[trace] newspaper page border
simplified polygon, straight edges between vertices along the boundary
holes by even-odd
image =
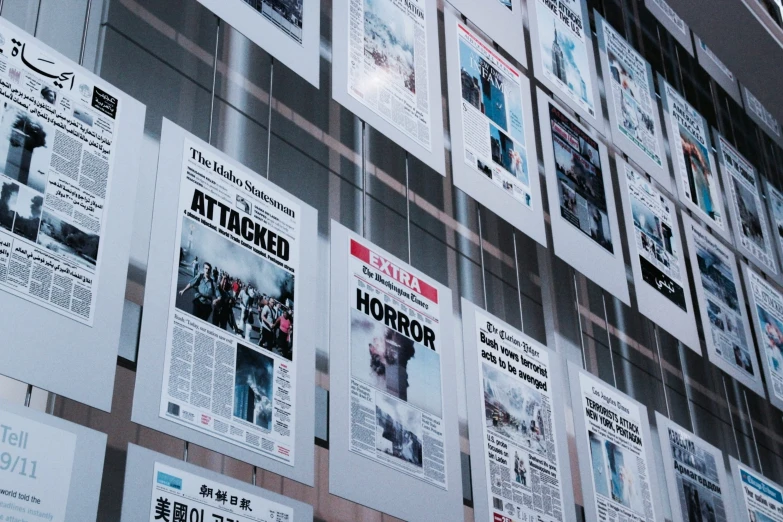
[[[511,0],[511,11],[497,0],[492,0],[481,2],[474,0],[446,0],[446,3],[452,6],[515,59],[521,65],[527,69],[527,61],[525,37],[522,25],[527,25],[525,9],[522,0]]]
[[[735,500],[734,505],[736,510],[733,519],[739,521],[749,521],[747,503],[746,505],[744,494],[742,490],[743,484],[740,473],[744,470],[754,475],[761,477],[772,485],[777,487],[779,491],[783,491],[783,487],[767,477],[762,473],[743,463],[732,456],[729,456],[729,462],[731,473],[731,478],[734,483],[734,488]]]

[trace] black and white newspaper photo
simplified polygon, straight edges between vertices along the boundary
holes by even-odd
[[[553,388],[551,379],[549,354],[524,338],[507,330],[486,313],[476,310],[475,317],[476,329],[476,340],[480,386],[483,391],[483,445],[485,456],[485,475],[488,487],[489,520],[508,522],[523,522],[535,520],[541,522],[559,522],[565,519],[558,450],[554,430]]]
[[[752,469],[745,466],[732,458],[732,466],[735,470],[734,478],[739,495],[738,502],[738,514],[741,520],[749,522],[783,522],[783,488]]]
[[[349,0],[347,26],[348,40],[348,93],[388,123],[428,151],[432,150],[431,108],[429,101],[429,67],[427,53],[427,45],[437,45],[437,35],[427,35],[425,0]]]
[[[405,266],[398,266],[371,243],[350,239],[349,281],[350,383],[349,447],[350,451],[446,490],[446,463],[445,459],[441,360],[443,348],[440,344],[440,307],[438,291],[435,285],[416,276]]]
[[[747,291],[751,300],[750,304],[756,323],[756,331],[759,349],[766,375],[767,388],[772,403],[783,410],[783,294],[775,287],[760,276],[756,272],[745,267]]]
[[[296,407],[296,278],[300,263],[300,235],[301,223],[299,205],[280,190],[247,172],[237,164],[226,163],[216,155],[185,138],[173,271],[171,275],[170,302],[162,389],[159,416],[293,466]]]
[[[3,24],[0,42],[0,288],[88,326],[93,325],[103,246],[107,238],[104,234],[112,183],[118,124],[121,110],[120,95],[104,84],[98,85],[69,62],[50,56],[36,40]]]

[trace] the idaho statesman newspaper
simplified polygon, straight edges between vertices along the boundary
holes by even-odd
[[[294,512],[292,508],[190,473],[156,462],[154,468],[149,522],[178,522],[182,521],[199,522],[294,522]]]
[[[294,461],[296,385],[295,279],[300,260],[300,207],[282,191],[235,165],[226,163],[208,148],[185,139],[168,326],[160,416],[291,465]]]
[[[506,522],[551,522],[564,520],[562,492],[554,427],[549,355],[526,339],[500,326],[489,316],[477,311],[475,316],[479,366],[479,376],[483,397],[485,417],[483,431],[490,513],[490,520]]]
[[[393,126],[427,150],[431,150],[431,120],[429,102],[429,83],[428,44],[437,45],[437,35],[427,35],[426,11],[425,0],[349,0],[348,39],[348,93]]]
[[[495,184],[528,208],[532,208],[532,196],[530,188],[528,157],[525,145],[525,126],[522,102],[521,74],[486,43],[461,23],[457,21],[457,30],[459,50],[461,95],[462,103],[463,140],[466,162],[475,172],[488,178]]]
[[[32,37],[3,24],[0,28],[0,169],[0,288],[86,325],[92,326],[100,272],[106,219],[109,209],[111,183],[121,105],[118,93],[105,83],[97,84],[72,62],[51,55]]]
[[[740,465],[739,469],[740,477],[741,500],[740,504],[742,507],[740,516],[747,514],[747,521],[752,522],[783,522],[783,489],[778,485],[768,480],[761,475]]]
[[[641,415],[646,415],[637,404],[631,402],[614,389],[580,373],[580,379],[583,413],[585,417],[588,441],[590,449],[591,466],[598,521],[629,522],[651,522],[655,520],[651,489],[649,465],[646,459],[645,446],[651,442],[643,439]]]
[[[350,370],[350,413],[349,418],[350,450],[386,466],[446,489],[446,470],[443,415],[440,331],[440,306],[438,290],[434,285],[412,274],[407,266],[400,266],[372,243],[351,239],[348,271],[351,288],[349,292]]]
[[[732,518],[727,513],[723,498],[724,493],[721,488],[718,467],[724,465],[722,456],[718,454],[717,458],[710,449],[704,447],[687,432],[670,426],[666,428],[673,461],[669,465],[673,466],[679,505],[682,518],[685,522],[707,521],[718,522],[725,522]]]
[[[748,290],[755,308],[758,325],[757,332],[761,332],[758,339],[761,356],[766,359],[765,364],[767,371],[767,389],[777,400],[783,402],[783,296],[780,292],[751,270],[747,270],[748,278]]]

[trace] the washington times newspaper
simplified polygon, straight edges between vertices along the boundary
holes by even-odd
[[[668,131],[675,174],[682,192],[688,200],[700,210],[702,219],[706,219],[722,230],[725,224],[721,211],[721,202],[718,175],[710,157],[707,138],[708,134],[701,115],[682,98],[678,92],[665,82],[665,93],[672,126]]]
[[[160,416],[293,466],[295,437],[297,338],[295,330],[296,277],[300,260],[300,210],[298,205],[282,191],[233,164],[226,163],[208,148],[186,139],[184,145],[176,239],[172,271],[169,316]]]
[[[490,513],[490,520],[509,522],[551,522],[563,520],[563,503],[552,407],[552,389],[548,354],[526,339],[506,330],[487,315],[476,311],[476,325],[480,383],[483,394],[485,417],[483,430]]]
[[[154,468],[149,522],[178,522],[182,521],[199,522],[294,522],[294,512],[292,508],[199,476],[156,462]]]
[[[655,124],[655,111],[657,111],[657,102],[651,97],[647,63],[643,57],[630,46],[608,23],[604,21],[603,26],[606,50],[609,65],[608,78],[604,78],[611,86],[613,104],[619,131],[660,167],[663,161]]]
[[[708,521],[715,522],[726,522],[728,518],[723,499],[718,472],[718,466],[723,466],[722,458],[716,459],[711,450],[700,445],[699,441],[683,430],[667,427],[667,433],[673,460],[673,467],[682,519],[686,522]]]
[[[645,446],[651,442],[643,439],[641,415],[647,415],[637,405],[629,401],[614,389],[593,378],[580,374],[580,381],[583,413],[586,421],[586,435],[590,448],[591,466],[598,521],[629,522],[653,522],[655,518],[648,470],[651,464],[646,461]]]
[[[428,45],[437,45],[437,35],[427,35],[425,0],[349,0],[348,38],[348,92],[355,98],[393,126],[427,150],[431,150],[431,120],[429,102],[429,65],[427,61]]]
[[[634,237],[640,263],[642,277],[645,282],[686,312],[687,308],[680,267],[678,246],[674,236],[674,217],[675,207],[669,199],[658,190],[644,177],[625,163],[625,174],[634,227]]]
[[[412,274],[407,266],[399,266],[372,243],[351,239],[348,271],[352,289],[349,293],[350,368],[350,450],[386,466],[446,489],[446,463],[445,459],[441,359],[442,347],[440,343],[440,305],[438,291],[435,285]]]
[[[525,125],[523,112],[521,78],[520,72],[511,65],[487,44],[461,22],[457,22],[461,86],[463,137],[466,163],[477,173],[486,177],[528,208],[532,208],[532,195],[530,187],[528,154],[525,145]]]
[[[783,401],[783,295],[751,270],[747,270],[749,291],[756,309],[758,321],[758,331],[764,332],[758,341],[761,352],[761,356],[766,358],[767,367],[770,377],[767,382],[768,391],[779,400]]]
[[[783,489],[778,485],[770,481],[761,475],[744,467],[739,466],[741,497],[741,515],[747,514],[747,521],[752,522],[783,522]]]
[[[115,154],[115,141],[121,105],[118,93],[108,84],[96,83],[77,64],[51,55],[33,38],[4,24],[0,29],[0,178],[0,288],[84,324],[92,326],[101,263]]]

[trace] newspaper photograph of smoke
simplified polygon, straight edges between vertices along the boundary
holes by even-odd
[[[19,185],[10,181],[4,180],[0,180],[0,227],[12,232],[16,206],[19,190]]]
[[[376,447],[378,451],[409,463],[419,468],[423,466],[422,454],[423,444],[422,421],[420,412],[408,407],[403,402],[377,393],[376,398],[376,418],[377,422],[376,437]]]
[[[20,186],[18,194],[13,227],[13,233],[30,241],[36,242],[38,235],[44,198],[41,194],[32,190],[24,186]]]
[[[0,144],[4,141],[7,145],[0,145],[0,164],[3,174],[17,182],[39,192],[44,192],[54,147],[54,129],[50,124],[21,108],[6,102],[0,122]],[[81,145],[61,132],[64,143],[60,143],[59,168],[62,172],[76,171],[80,163]]]
[[[639,514],[644,515],[645,511],[643,495],[639,489],[639,475],[636,455],[613,442],[598,435],[593,432],[589,432],[589,439],[591,451],[592,467],[596,493],[608,498]]]
[[[234,396],[234,417],[238,418],[258,426],[267,431],[271,431],[271,426],[273,410],[273,395],[272,388],[273,384],[274,364],[273,359],[254,349],[240,343],[237,345]]]
[[[38,240],[38,244],[63,257],[86,268],[94,269],[96,265],[98,256],[100,237],[99,235],[86,232],[65,221],[58,218],[48,212],[43,213]]]

